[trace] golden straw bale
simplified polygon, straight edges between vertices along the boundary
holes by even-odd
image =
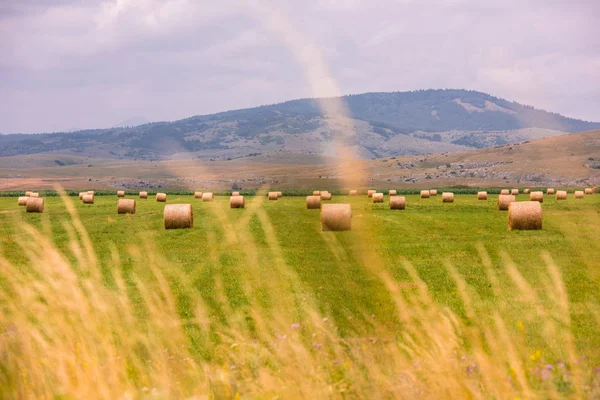
[[[117,209],[117,213],[120,214],[135,214],[136,210],[136,201],[132,199],[120,199],[118,200]]]
[[[238,191],[234,191],[236,192],[232,192],[232,196],[240,196],[240,192]]]
[[[384,201],[384,194],[382,193],[376,193],[372,195],[372,202],[375,203],[383,203]]]
[[[92,194],[88,194],[86,193],[82,198],[83,205],[84,204],[94,204],[94,200],[95,196]]]
[[[454,201],[454,193],[450,192],[443,192],[442,195],[442,202],[445,203],[453,203]]]
[[[523,193],[525,194],[529,194],[530,193],[530,189],[529,188],[525,188],[527,189],[524,189]]]
[[[320,191],[313,191],[312,195],[315,196],[320,196]]]
[[[420,197],[423,198],[429,198],[430,196],[430,191],[428,190],[421,190],[420,193]]]
[[[117,191],[117,197],[125,197],[125,191]]]
[[[541,191],[533,191],[535,192],[530,192],[530,201],[537,201],[541,203],[543,203],[544,193]],[[554,192],[555,191],[551,192],[554,193]]]
[[[82,200],[84,195],[88,193],[86,192],[79,192],[78,196],[80,201],[81,200]]]
[[[519,189],[511,189],[511,193],[509,194],[514,195],[519,195]]]
[[[320,194],[321,192],[320,196],[322,200],[331,200],[332,198],[332,194],[327,191],[321,191]]]
[[[480,200],[487,200],[488,195],[487,191],[479,191],[477,194],[477,199]]]
[[[390,209],[396,210],[396,209],[400,210],[404,210],[406,206],[406,200],[405,196],[391,196],[389,200]]]
[[[510,189],[502,189],[500,193],[502,195],[509,195],[511,194],[509,190]]]
[[[148,197],[148,192],[146,191],[140,191],[139,194],[139,198],[142,199],[147,199]]]
[[[31,213],[43,213],[44,209],[44,198],[29,197],[26,203],[26,212]]]
[[[542,229],[542,207],[539,201],[527,201],[523,202],[514,202],[509,205],[508,216],[508,225],[510,230],[538,230]]]
[[[389,190],[389,196],[396,196],[397,194],[397,190]]]
[[[498,200],[498,209],[501,210],[508,210],[510,203],[515,202],[516,200],[515,196],[511,195],[499,195]]]
[[[320,195],[318,196],[307,196],[306,199],[306,208],[309,209],[320,209],[321,207],[321,197]]]
[[[201,199],[203,195],[203,192],[196,191],[195,193],[194,191],[194,198],[199,199]]]
[[[591,188],[585,188],[584,190],[584,194],[586,195],[590,195],[593,194],[593,189]]]
[[[350,204],[324,204],[321,209],[321,222],[323,231],[340,231],[351,230],[351,224],[352,214]]]
[[[594,187],[592,188],[593,192],[594,193],[599,193],[599,191],[598,187]]]
[[[276,192],[278,197],[278,198],[282,198],[282,193],[283,192],[280,191]]]
[[[546,194],[550,195],[555,194],[555,189],[553,188],[547,188]]]
[[[38,198],[40,197],[38,192],[32,192],[29,197]]]
[[[268,195],[268,200],[278,200],[279,198],[277,194],[277,192],[269,192]]]
[[[567,198],[567,193],[566,191],[558,190],[556,193],[556,200],[566,200]]]
[[[167,200],[167,194],[165,193],[157,193],[156,196],[156,201],[159,202],[166,202]]]
[[[245,203],[244,196],[236,195],[232,195],[229,202],[230,208],[243,208],[245,207]]]
[[[95,192],[93,191],[87,191],[87,194],[94,195],[95,195]]]
[[[25,194],[26,197],[30,197],[33,192],[31,191],[26,191]]]
[[[371,198],[373,195],[374,194],[376,193],[376,190],[368,190],[367,194],[368,198]]]
[[[433,189],[429,191],[431,197],[432,196],[437,196],[438,192],[436,189]]]
[[[191,204],[170,204],[164,206],[164,223],[165,229],[178,229],[193,228],[193,210]]]
[[[27,202],[27,200],[30,198],[27,196],[22,196],[18,198],[18,206],[26,206]]]
[[[214,194],[211,192],[206,192],[202,194],[202,201],[205,202],[213,202],[214,200]]]
[[[584,198],[584,191],[575,191],[574,196],[576,199],[580,199]]]
[[[357,194],[357,190],[350,190],[349,193],[350,196],[356,196]]]

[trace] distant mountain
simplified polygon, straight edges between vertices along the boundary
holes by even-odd
[[[328,124],[321,105],[341,99],[300,99],[277,104],[194,117],[172,122],[157,122],[133,127],[89,130],[75,132],[38,135],[17,134],[0,136],[0,156],[54,152],[123,159],[235,158],[283,150],[304,154],[336,155],[332,142],[332,129],[344,129]],[[600,128],[600,123],[581,121],[497,98],[480,92],[461,90],[424,90],[412,92],[370,93],[342,97],[350,112],[356,133],[348,142],[364,158],[447,152],[495,146],[532,139]]]

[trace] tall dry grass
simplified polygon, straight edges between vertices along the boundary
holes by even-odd
[[[129,280],[115,272],[113,288],[104,283],[92,243],[68,198],[64,198],[72,219],[65,224],[70,236],[70,254],[61,254],[49,236],[27,225],[19,227],[26,233],[18,244],[28,263],[16,266],[0,255],[0,397],[4,399],[96,398],[117,399],[144,398],[188,398],[207,399],[230,398],[367,398],[371,399],[402,398],[600,398],[600,377],[576,351],[569,314],[569,300],[559,270],[547,254],[542,255],[547,271],[534,290],[507,256],[504,270],[495,270],[483,247],[479,247],[482,263],[495,296],[495,302],[482,302],[452,264],[445,263],[463,301],[464,317],[435,302],[428,288],[408,261],[402,261],[411,281],[400,285],[381,270],[375,271],[395,301],[402,328],[392,337],[384,330],[369,337],[343,337],[336,331],[336,322],[320,314],[317,305],[303,294],[300,284],[285,260],[267,215],[258,204],[249,204],[249,213],[255,213],[262,222],[272,257],[273,276],[270,289],[279,300],[268,314],[255,305],[249,308],[254,327],[248,328],[247,316],[229,310],[229,321],[212,330],[208,310],[197,295],[193,300],[194,316],[183,320],[178,313],[173,284],[180,291],[192,290],[186,277],[159,255],[150,242],[128,248],[135,263]],[[244,250],[248,269],[255,270],[259,259],[256,246],[248,236],[228,229],[226,240]],[[527,331],[531,328],[559,354],[545,354],[527,344]],[[508,301],[501,289],[500,279],[509,279],[519,299],[518,307]],[[302,315],[301,323],[290,316],[289,307],[296,307]],[[201,353],[190,343],[192,337],[207,349]],[[119,265],[123,254],[113,251],[112,264]],[[328,246],[338,247],[334,235],[328,236]],[[339,258],[344,258],[343,249],[337,248]],[[217,211],[217,217],[226,222],[226,217]],[[224,296],[217,283],[217,296]],[[552,294],[542,298],[537,293]]]

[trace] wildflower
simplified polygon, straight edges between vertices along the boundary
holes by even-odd
[[[294,323],[291,325],[291,329],[294,330],[296,330],[300,328],[300,324],[298,323]]]

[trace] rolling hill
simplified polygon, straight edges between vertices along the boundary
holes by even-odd
[[[156,122],[138,126],[45,134],[18,134],[0,135],[0,157],[46,153],[96,158],[131,160],[228,159],[284,151],[304,155],[336,156],[332,143],[332,127],[328,122],[329,116],[323,113],[322,106],[340,99],[301,99],[278,104],[193,117],[173,122]],[[356,134],[352,136],[352,146],[363,159],[384,157],[461,151],[476,148],[483,148],[587,130],[600,129],[600,124],[573,119],[501,99],[480,92],[461,90],[425,90],[412,92],[372,93],[345,96],[341,99],[348,107]]]

